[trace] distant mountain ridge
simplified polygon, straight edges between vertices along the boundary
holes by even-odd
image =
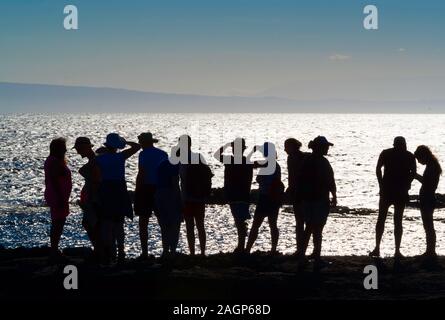
[[[445,113],[445,101],[437,100],[409,101],[380,101],[376,102],[368,101],[340,100],[296,100],[274,97],[210,96],[201,95],[166,93],[147,92],[122,89],[94,87],[70,86],[38,84],[25,84],[0,82],[0,113],[24,113],[28,112],[37,113],[68,112],[72,113],[81,112],[133,112],[137,113],[152,112],[202,112],[206,113],[223,112],[254,112],[263,113],[272,112],[319,113]]]

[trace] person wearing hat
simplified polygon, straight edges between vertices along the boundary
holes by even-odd
[[[323,266],[323,262],[321,259],[322,239],[322,235],[330,210],[330,205],[337,206],[336,184],[333,170],[326,156],[329,148],[334,145],[323,136],[317,136],[314,140],[310,141],[308,146],[313,152],[306,156],[301,169],[300,183],[298,185],[297,195],[301,200],[301,208],[305,224],[306,224],[300,258],[304,259],[311,235],[313,238],[314,250],[311,256],[314,260],[314,268],[317,269]],[[330,202],[330,194],[332,194],[332,199]]]
[[[304,159],[308,155],[300,150],[302,143],[294,138],[290,138],[285,141],[284,146],[285,151],[288,155],[287,159],[288,177],[288,187],[286,191],[286,196],[288,200],[293,206],[294,213],[296,224],[296,243],[297,247],[296,254],[298,255],[301,249],[304,237],[304,219],[301,210],[301,199],[297,199],[297,193],[298,184],[300,181],[301,169]]]
[[[169,158],[168,157],[167,153],[153,145],[159,141],[153,138],[152,132],[145,132],[138,136],[140,146],[143,148],[139,155],[138,172],[136,180],[135,199],[134,205],[135,215],[139,217],[139,231],[141,246],[141,259],[148,259],[148,227],[149,219],[156,210],[155,205],[155,198],[157,174],[158,168],[161,162]]]
[[[89,138],[85,137],[78,137],[73,148],[83,158],[87,158],[88,162],[79,169],[80,175],[84,178],[85,182],[81,191],[79,204],[83,212],[82,224],[93,246],[95,255],[97,258],[101,258],[101,245],[99,223],[99,208],[98,191],[100,183],[100,170],[96,161],[96,154],[93,150],[93,146]]]
[[[217,150],[214,155],[217,160],[224,164],[224,191],[225,199],[229,204],[238,234],[238,245],[233,253],[244,253],[246,238],[248,233],[247,220],[251,218],[249,210],[250,202],[250,194],[253,175],[254,163],[251,163],[244,154],[246,147],[245,139],[241,138],[236,138],[233,142],[229,142]],[[231,147],[232,154],[224,156],[224,152]]]
[[[400,259],[402,256],[400,248],[403,230],[402,223],[404,210],[409,198],[408,193],[412,182],[416,175],[416,161],[414,155],[408,151],[405,138],[400,136],[394,138],[393,147],[382,151],[377,162],[376,171],[380,191],[379,212],[376,227],[376,246],[368,255],[375,257],[380,256],[380,245],[384,231],[385,222],[390,205],[394,205],[394,226],[395,248],[395,258]],[[384,173],[381,172],[384,168]]]
[[[127,141],[116,133],[111,133],[107,135],[105,144],[106,152],[97,156],[96,161],[99,167],[101,176],[101,182],[99,187],[98,196],[101,208],[101,232],[106,262],[112,262],[116,257],[116,243],[118,252],[117,257],[119,262],[125,261],[124,240],[125,242],[124,225],[125,217],[133,218],[133,210],[131,200],[127,188],[125,174],[125,168],[126,160],[139,151],[140,147],[138,143]],[[131,147],[121,151],[117,151],[124,149],[127,145]]]

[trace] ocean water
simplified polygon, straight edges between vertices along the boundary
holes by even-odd
[[[213,187],[223,186],[223,167],[212,158],[214,151],[222,145],[236,137],[245,137],[249,147],[268,141],[276,144],[284,182],[287,186],[286,156],[283,149],[284,140],[290,136],[301,140],[305,151],[308,141],[318,135],[324,135],[335,144],[328,156],[335,172],[339,205],[355,208],[367,208],[376,209],[378,204],[378,188],[375,176],[375,166],[380,150],[391,147],[394,136],[401,135],[406,137],[409,150],[414,151],[417,145],[428,144],[440,159],[445,159],[445,141],[442,133],[445,126],[445,115],[408,115],[326,114],[121,114],[0,115],[0,245],[5,247],[36,246],[48,244],[49,212],[43,201],[44,181],[43,163],[49,151],[49,141],[58,136],[67,137],[70,148],[78,135],[89,136],[97,148],[102,144],[107,133],[118,132],[128,140],[137,140],[137,135],[144,131],[151,131],[160,140],[159,147],[167,151],[176,144],[179,136],[186,133],[192,135],[192,149],[202,152],[214,172]],[[323,255],[363,255],[373,248],[376,214],[364,215],[349,215],[331,214],[324,232]],[[208,205],[206,211],[206,224],[208,239],[208,253],[234,250],[236,234],[228,206]],[[71,211],[62,240],[61,246],[79,246],[88,245],[86,235],[80,224],[82,213],[76,204],[83,181],[77,171],[85,161],[69,148],[67,156],[74,182]],[[402,252],[406,255],[416,255],[425,251],[424,234],[419,212],[415,209],[407,209],[404,220],[404,237],[402,241]],[[286,253],[295,252],[294,216],[284,207],[279,218],[280,235],[279,250]],[[137,220],[126,222],[126,249],[130,256],[139,255],[139,246]],[[438,254],[445,254],[445,210],[439,209],[435,211]],[[391,255],[394,249],[392,215],[388,219],[381,252],[385,255]],[[156,220],[152,219],[150,223],[150,249],[156,254],[161,253],[160,232]],[[269,228],[265,223],[253,250],[270,250]],[[129,189],[133,189],[137,168],[137,155],[127,162],[127,179]],[[183,225],[180,243],[180,251],[188,252]],[[420,186],[416,181],[412,186],[411,194],[417,194]],[[445,193],[445,181],[439,183],[438,193]],[[423,167],[418,164],[418,171],[423,172]]]

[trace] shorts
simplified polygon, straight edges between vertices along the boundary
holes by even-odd
[[[195,202],[185,201],[183,204],[183,214],[185,218],[189,217],[200,218],[204,218],[205,214],[205,203],[201,202]]]
[[[310,224],[319,224],[324,225],[326,224],[330,209],[329,201],[323,200],[314,200],[310,201],[303,201],[302,206],[302,211],[305,223]]]
[[[397,204],[401,204],[405,205],[408,203],[409,199],[409,195],[407,190],[396,190],[389,188],[382,188],[384,189],[380,191],[380,201],[384,201],[387,204],[392,205]]]
[[[228,205],[230,205],[231,212],[236,222],[243,222],[251,218],[249,210],[249,203],[247,202],[232,202]]]
[[[136,188],[135,192],[134,207],[135,215],[142,217],[150,217],[156,209],[155,200],[155,195],[156,189],[154,185],[146,184]]]
[[[279,202],[275,201],[269,197],[268,196],[260,195],[258,201],[255,212],[254,216],[257,217],[266,217],[273,218],[278,216],[281,205]]]

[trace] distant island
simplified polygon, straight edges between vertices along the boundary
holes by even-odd
[[[98,113],[121,112],[143,113],[148,112],[189,113],[235,113],[239,112],[252,113],[274,113],[278,112],[289,113],[445,113],[445,101],[439,100],[393,101],[366,101],[341,99],[327,100],[297,100],[267,96],[213,96],[136,91],[123,89],[94,87],[12,83],[0,82],[0,113],[83,113],[87,112]]]

